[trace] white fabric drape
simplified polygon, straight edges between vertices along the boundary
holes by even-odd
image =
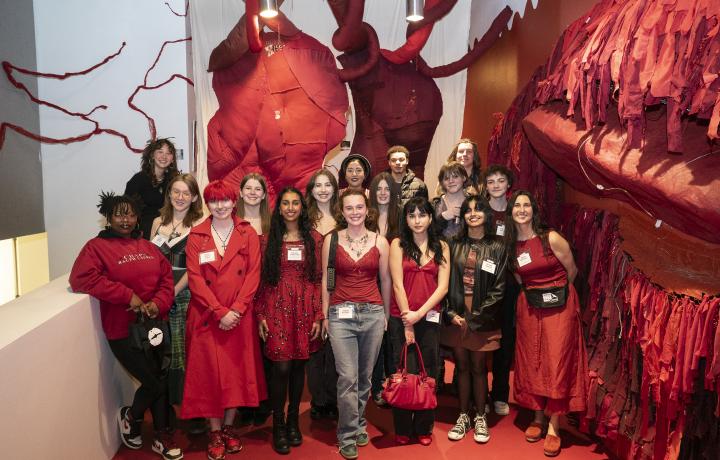
[[[244,13],[244,3],[238,0],[204,0],[200,2],[190,2],[190,19],[192,38],[193,68],[198,141],[196,175],[202,187],[207,183],[206,155],[207,141],[207,124],[218,108],[218,103],[211,86],[212,74],[206,71],[210,54],[216,45],[222,41]],[[444,112],[432,143],[426,166],[425,175],[431,191],[435,188],[437,172],[462,132],[467,73],[463,71],[453,76],[436,81],[442,93]],[[470,21],[471,0],[460,0],[451,12],[441,21],[436,24],[429,40],[422,52],[423,58],[432,66],[445,64],[459,58],[466,52]],[[405,2],[401,0],[366,0],[364,19],[376,29],[382,48],[394,49],[404,43],[407,24],[405,20]],[[337,55],[331,44],[331,37],[337,26],[325,0],[286,0],[281,10],[302,30],[328,46]],[[352,140],[354,133],[350,122],[347,139]]]

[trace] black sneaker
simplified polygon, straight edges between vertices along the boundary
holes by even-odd
[[[164,431],[162,432],[156,432],[152,447],[152,450],[162,456],[164,460],[179,460],[183,458],[183,451],[178,447],[169,431]]]
[[[127,447],[134,450],[142,449],[142,439],[139,430],[133,429],[136,424],[131,421],[130,416],[130,406],[125,406],[120,408],[117,415],[118,424],[122,442]]]

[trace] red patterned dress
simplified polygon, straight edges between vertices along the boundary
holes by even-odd
[[[586,409],[587,389],[587,358],[580,325],[578,295],[570,283],[566,305],[554,308],[538,308],[528,305],[524,291],[519,294],[517,305],[514,392],[515,400],[522,406],[536,410],[545,409],[550,413],[582,412]],[[534,288],[554,286],[561,286],[567,283],[567,272],[554,254],[544,255],[541,239],[537,236],[529,240],[517,242],[516,257],[528,253],[532,261],[516,269],[522,280],[523,288]]]
[[[323,319],[321,303],[320,286],[322,275],[320,261],[322,244],[321,237],[317,232],[311,232],[315,243],[315,257],[317,281],[307,280],[305,274],[305,255],[303,241],[283,242],[280,262],[280,278],[276,287],[263,282],[256,300],[256,314],[258,321],[266,320],[269,331],[264,347],[264,354],[272,361],[304,360],[309,358],[311,350],[310,341],[313,323]],[[299,253],[302,253],[302,260],[294,260]]]

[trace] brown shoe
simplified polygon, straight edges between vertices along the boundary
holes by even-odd
[[[544,428],[542,423],[537,422],[533,421],[530,425],[525,431],[525,437],[527,442],[533,443],[539,441],[543,436]]]
[[[561,448],[561,438],[554,435],[548,434],[545,439],[544,444],[544,454],[549,457],[553,457],[557,456],[560,452]]]

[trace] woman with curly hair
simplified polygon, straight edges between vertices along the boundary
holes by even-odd
[[[159,215],[159,211],[165,202],[165,194],[170,180],[178,173],[175,146],[167,137],[148,141],[142,154],[141,165],[141,171],[137,173],[127,182],[124,194],[136,198],[140,206],[139,224],[143,239],[151,239],[151,227],[154,219]]]
[[[320,271],[318,253],[321,238],[317,232],[313,232],[304,200],[298,189],[287,187],[281,191],[272,216],[270,230],[263,259],[262,282],[256,303],[256,315],[259,325],[259,334],[264,343],[264,353],[272,362],[271,378],[269,382],[270,395],[273,411],[273,448],[277,453],[288,454],[291,446],[298,446],[303,442],[299,426],[299,407],[304,385],[306,363],[310,355],[310,341],[319,337],[322,315],[320,296]],[[289,401],[286,424],[285,415],[285,406],[289,393]]]
[[[137,228],[139,205],[132,197],[101,193],[100,212],[107,222],[107,227],[85,244],[74,263],[69,280],[72,291],[88,293],[99,300],[101,323],[111,351],[118,361],[140,384],[135,393],[132,405],[120,408],[118,415],[121,441],[130,449],[137,450],[142,448],[141,425],[146,410],[151,410],[155,433],[152,449],[168,460],[180,460],[183,456],[182,450],[174,443],[171,428],[172,408],[168,400],[167,377],[164,367],[153,354],[135,347],[130,337],[130,326],[138,315],[165,318],[173,301],[173,279],[171,266],[157,247],[140,237],[140,232]]]

